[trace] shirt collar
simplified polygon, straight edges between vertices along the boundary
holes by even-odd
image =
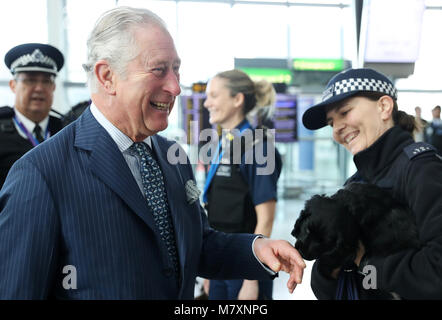
[[[246,118],[238,124],[235,128],[235,129],[239,129],[243,126],[246,125],[250,126],[250,125],[247,119]]]
[[[90,108],[92,114],[97,121],[108,133],[115,142],[122,153],[126,151],[131,147],[134,142],[126,135],[110,122],[96,106],[92,101]],[[149,136],[142,141],[151,147],[151,137]]]
[[[36,123],[29,119],[20,112],[18,110],[14,105],[14,109],[15,115],[18,121],[22,123],[25,128],[31,133],[33,132],[36,125]],[[47,117],[37,124],[39,125],[41,129],[43,134],[46,132],[49,120],[49,114]]]

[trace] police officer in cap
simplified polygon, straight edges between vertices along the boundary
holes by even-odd
[[[15,103],[13,107],[0,107],[0,188],[2,187],[8,172],[13,163],[29,150],[58,132],[62,127],[61,119],[49,116],[53,100],[53,96],[55,89],[55,77],[64,64],[64,57],[58,49],[50,45],[37,43],[27,43],[15,47],[8,51],[4,60],[6,65],[10,70],[13,76],[9,83],[10,88],[15,95]]]
[[[359,297],[365,299],[391,299],[400,297],[406,299],[442,299],[442,196],[442,160],[431,145],[413,140],[412,134],[416,127],[414,117],[398,109],[396,87],[386,76],[372,69],[361,68],[346,70],[334,76],[329,82],[323,96],[323,101],[307,109],[302,118],[305,127],[314,130],[327,126],[332,127],[333,139],[347,149],[352,155],[357,171],[347,183],[356,181],[376,184],[411,209],[417,229],[420,244],[420,248],[410,248],[388,256],[381,256],[376,252],[367,253],[361,245],[354,263],[359,266],[357,274],[362,275],[357,284],[360,290]],[[318,299],[334,299],[337,289],[339,270],[335,270],[330,274],[322,274],[318,266],[321,262],[319,258],[312,268],[311,283],[313,291]],[[363,282],[367,275],[370,281]]]

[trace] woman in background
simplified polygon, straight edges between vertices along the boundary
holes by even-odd
[[[210,116],[209,120],[212,125],[219,125],[223,130],[223,134],[217,150],[213,157],[211,167],[207,176],[203,199],[206,205],[210,225],[215,229],[226,232],[241,233],[248,232],[270,237],[275,213],[277,197],[277,181],[281,172],[282,164],[280,156],[274,145],[274,139],[265,128],[259,127],[254,129],[246,117],[255,108],[267,109],[269,104],[274,104],[275,98],[275,92],[271,84],[263,82],[256,84],[243,72],[239,70],[230,70],[218,74],[209,81],[206,92],[207,96],[204,106],[208,109]],[[273,284],[271,280],[265,281],[236,279],[232,280],[210,280],[209,299],[246,299],[250,300],[263,299],[272,299]],[[257,161],[264,155],[268,155],[265,162]],[[258,123],[262,123],[263,119],[259,118]],[[266,172],[260,175],[260,170]],[[240,159],[239,163],[234,159]],[[263,113],[259,110],[258,115]]]

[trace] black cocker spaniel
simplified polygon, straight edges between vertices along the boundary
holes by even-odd
[[[359,241],[364,245],[367,256],[386,256],[407,248],[419,246],[418,235],[412,212],[408,208],[397,201],[386,191],[372,184],[356,183],[351,183],[344,189],[340,190],[332,196],[316,195],[306,202],[305,206],[295,224],[291,234],[296,238],[295,247],[306,260],[320,259],[318,266],[320,272],[329,276],[334,269],[353,263],[359,246]]]

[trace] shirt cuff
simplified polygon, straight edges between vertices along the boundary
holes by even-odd
[[[260,261],[257,257],[254,250],[254,244],[257,239],[262,238],[266,238],[265,236],[261,235],[257,235],[254,239],[252,243],[252,251],[254,256],[259,263],[269,274],[273,278],[277,277],[278,275],[278,273],[277,273],[272,270],[267,266]]]

